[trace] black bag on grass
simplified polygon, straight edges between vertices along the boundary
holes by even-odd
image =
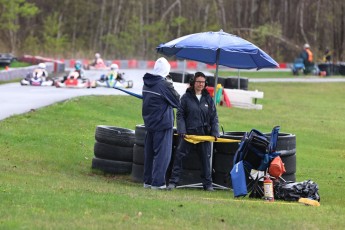
[[[299,182],[278,182],[274,183],[274,195],[275,199],[279,199],[289,201],[298,201],[300,197],[301,198],[308,198],[313,200],[320,201],[320,196],[318,192],[319,189],[317,184],[314,182],[310,180],[305,180],[307,181]]]

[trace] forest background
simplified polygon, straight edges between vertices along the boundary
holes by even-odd
[[[331,50],[334,62],[345,61],[345,1],[341,0],[0,0],[0,52],[10,52],[17,56],[25,54],[38,55],[55,58],[93,58],[95,52],[101,53],[104,59],[139,59],[144,60],[156,58],[155,46],[181,36],[199,32],[224,30],[225,32],[237,35],[255,44],[279,62],[293,62],[294,58],[298,56],[304,43],[309,43],[315,56],[315,61],[321,61],[326,47]]]

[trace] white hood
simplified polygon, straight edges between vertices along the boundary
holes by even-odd
[[[152,74],[154,75],[158,75],[164,77],[166,77],[169,73],[171,68],[169,63],[164,57],[160,57],[155,63],[154,68]]]

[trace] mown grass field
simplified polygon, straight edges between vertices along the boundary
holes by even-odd
[[[311,179],[320,185],[321,207],[306,206],[293,202],[276,201],[272,203],[247,198],[234,200],[232,191],[218,190],[212,194],[196,189],[179,189],[172,191],[155,191],[142,189],[142,184],[132,182],[129,175],[114,176],[104,175],[91,169],[96,125],[110,125],[134,129],[136,124],[142,124],[140,100],[130,96],[91,96],[76,98],[27,113],[0,121],[0,229],[343,229],[345,225],[345,200],[343,194],[344,186],[345,134],[345,102],[345,83],[250,83],[250,89],[257,89],[264,92],[264,98],[257,102],[263,105],[263,110],[249,110],[234,108],[218,107],[219,120],[225,131],[250,131],[253,127],[263,132],[268,132],[276,125],[281,125],[281,132],[296,134],[297,147],[297,181]]]

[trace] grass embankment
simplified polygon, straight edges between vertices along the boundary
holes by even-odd
[[[343,194],[345,169],[344,170],[345,116],[344,92],[345,83],[320,84],[284,83],[251,83],[250,88],[265,92],[264,99],[258,100],[263,106],[263,110],[252,110],[218,107],[219,119],[226,131],[249,131],[254,128],[267,133],[276,125],[281,125],[281,132],[297,134],[297,181],[311,179],[320,185],[321,207],[310,207],[294,203],[276,201],[272,203],[267,203],[261,200],[243,199],[234,199],[232,191],[218,191],[210,193],[195,189],[179,189],[172,191],[154,191],[142,189],[142,184],[132,183],[129,176],[106,176],[91,170],[95,129],[97,125],[104,124],[134,129],[136,124],[142,124],[141,111],[141,100],[127,96],[90,96],[73,99],[25,114],[12,117],[0,122],[0,195],[1,199],[0,214],[0,229],[7,229],[343,229],[345,222],[344,198]]]

